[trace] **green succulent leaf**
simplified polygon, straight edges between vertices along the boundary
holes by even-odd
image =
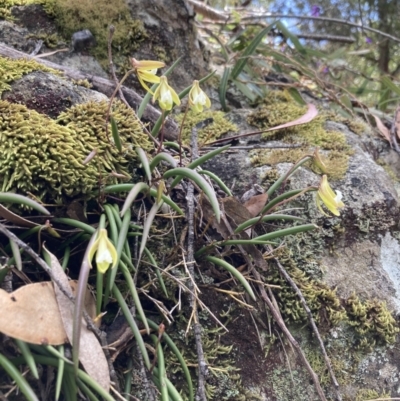
[[[216,219],[219,223],[220,219],[220,210],[217,198],[213,188],[209,185],[201,175],[194,171],[188,168],[180,167],[168,171],[164,173],[164,178],[167,179],[174,176],[180,176],[185,177],[190,179],[198,185],[204,192],[208,198],[214,211]]]
[[[248,294],[251,296],[254,301],[256,301],[256,298],[254,293],[249,283],[239,271],[233,266],[224,260],[221,259],[216,257],[211,256],[207,256],[206,259],[207,260],[223,268],[233,275],[243,286]]]

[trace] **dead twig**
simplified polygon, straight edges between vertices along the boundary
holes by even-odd
[[[198,384],[196,396],[196,401],[207,401],[205,389],[205,382],[208,375],[208,368],[205,360],[201,335],[201,325],[198,318],[196,295],[195,297],[196,290],[193,282],[189,281],[188,286],[191,291],[190,298],[190,304],[192,308],[194,321],[193,327],[197,352],[198,362]],[[187,188],[187,210],[188,222],[187,245],[187,264],[190,275],[194,280],[194,266],[195,262],[194,253],[194,217],[195,213],[194,194],[194,185],[189,181]],[[197,133],[197,126],[192,129],[191,141],[192,153],[192,161],[198,158]]]
[[[270,310],[273,317],[276,322],[298,354],[303,364],[309,373],[312,379],[317,392],[319,396],[322,401],[327,401],[319,381],[318,375],[314,372],[303,351],[298,343],[295,338],[294,338],[285,324],[280,314],[279,310],[276,309],[273,303],[267,294],[263,285],[258,284],[258,288],[262,299],[267,305]],[[256,269],[252,267],[252,272],[257,280],[262,281],[261,276]]]
[[[274,260],[280,272],[293,289],[299,298],[302,305],[306,313],[313,331],[317,339],[319,344],[327,367],[333,383],[335,390],[336,394],[336,398],[338,401],[342,401],[342,398],[339,387],[339,384],[334,373],[330,360],[329,356],[328,356],[314,319],[310,310],[302,293],[296,284],[281,264],[278,259],[274,258]]]

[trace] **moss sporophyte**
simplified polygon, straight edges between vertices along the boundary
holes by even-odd
[[[117,254],[116,250],[114,246],[108,238],[107,231],[106,229],[102,228],[99,232],[96,240],[93,244],[89,251],[88,257],[90,262],[91,262],[95,253],[96,253],[96,262],[97,268],[99,272],[104,274],[112,263],[112,268],[114,268],[117,261]]]

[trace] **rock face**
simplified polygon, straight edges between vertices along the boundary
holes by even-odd
[[[376,159],[389,160],[392,166],[398,163],[399,155],[394,155],[383,141],[379,139],[366,127],[363,133],[355,134],[346,125],[333,121],[326,121],[326,128],[343,133],[352,150],[345,176],[332,184],[333,188],[342,192],[345,208],[338,218],[322,218],[315,206],[313,198],[309,196],[306,217],[320,226],[317,241],[299,251],[319,265],[320,272],[303,265],[329,287],[334,288],[343,305],[348,304],[355,295],[364,301],[385,303],[396,318],[399,313],[400,298],[399,287],[400,270],[399,253],[399,202],[397,190],[398,184],[391,178],[397,172],[377,164]],[[364,339],[358,337],[346,322],[326,327],[321,320],[320,328],[334,367],[341,365],[347,376],[338,375],[344,400],[360,400],[385,394],[394,397],[399,395],[398,381],[400,374],[398,367],[400,355],[395,346],[368,339],[367,348],[363,350],[359,343]],[[243,381],[254,389],[252,385],[263,383],[267,390],[261,391],[262,400],[319,399],[310,386],[304,384],[303,380],[307,380],[290,347],[284,346],[285,351],[272,349],[265,362],[257,361],[258,368],[257,379],[249,378]],[[234,184],[238,196],[255,184],[262,184],[262,178],[271,166],[253,167],[247,150],[239,150],[232,155],[224,155],[208,163],[207,167],[219,175],[228,186]],[[325,376],[318,369],[324,364],[318,356],[317,345],[307,332],[292,327],[318,374]],[[301,168],[291,177],[290,188],[297,189],[318,184],[320,176],[305,168]],[[231,119],[238,123],[242,133],[252,131],[243,117],[244,112],[232,112]],[[282,174],[289,170],[292,164],[281,163],[274,166]],[[256,139],[242,138],[240,146],[254,144]],[[270,141],[263,146],[280,146],[282,141]],[[297,386],[289,390],[291,380],[295,380]],[[393,319],[393,327],[399,327]],[[292,367],[289,374],[288,363]],[[351,326],[358,323],[350,322]],[[281,362],[275,361],[282,357]],[[246,336],[253,337],[248,332]]]
[[[301,216],[319,226],[318,232],[295,239],[288,238],[282,263],[285,268],[296,276],[302,290],[310,290],[308,301],[314,295],[318,302],[313,310],[339,382],[343,400],[361,400],[371,398],[400,397],[400,361],[399,340],[396,335],[398,323],[387,316],[388,309],[396,319],[400,312],[400,242],[398,183],[395,178],[400,161],[399,155],[365,126],[363,132],[355,133],[342,122],[327,119],[324,123],[327,132],[333,131],[341,133],[349,149],[346,169],[340,178],[331,183],[333,188],[342,192],[345,205],[340,217],[330,218],[322,216],[315,207],[313,196],[308,195],[294,205],[302,207]],[[209,378],[209,384],[215,386],[214,399],[238,399],[271,401],[312,400],[319,399],[307,373],[282,335],[269,320],[264,304],[255,305],[256,313],[239,308],[236,303],[214,293],[209,296],[206,288],[204,299],[214,314],[220,314],[223,308],[232,309],[228,333],[220,337],[223,345],[234,345],[228,364],[239,369],[239,378],[232,379],[233,374],[222,374],[219,379]],[[195,78],[205,74],[205,64],[202,50],[194,31],[191,10],[183,0],[128,1],[133,17],[142,21],[148,33],[148,38],[133,56],[139,59],[154,58],[155,54],[162,54],[169,63],[184,55],[183,59],[170,78],[181,90]],[[35,71],[14,83],[11,91],[3,93],[2,100],[23,104],[51,117],[56,117],[72,105],[90,100],[104,100],[105,96],[85,88],[80,88],[47,72]],[[285,173],[293,163],[255,164],[249,149],[238,149],[211,160],[206,167],[216,173],[239,197],[256,183],[267,189],[271,181],[267,178]],[[319,348],[304,318],[296,320],[289,316],[290,309],[285,303],[291,302],[293,311],[298,312],[297,298],[279,290],[274,290],[280,306],[291,329],[318,375],[330,399],[336,399]],[[0,41],[26,52],[33,52],[36,42],[23,40],[33,28],[29,22],[19,27],[10,22],[0,21]],[[51,56],[52,60],[97,75],[107,75],[97,61],[89,55],[70,51]],[[318,184],[321,176],[302,166],[291,178],[288,188],[296,189]],[[252,110],[234,110],[226,117],[237,124],[241,133],[256,130],[247,122]],[[275,138],[261,142],[260,135],[238,141],[240,146],[288,146],[280,139]],[[267,278],[283,287],[285,281],[274,271],[271,263],[271,272]],[[34,104],[39,95],[43,100],[55,95],[64,102]],[[21,21],[29,21],[23,8],[18,8],[17,13]],[[281,147],[290,161],[292,151]],[[40,6],[29,6],[39,13]],[[332,319],[333,308],[339,317]],[[307,284],[302,277],[303,272],[307,277]]]
[[[133,18],[137,18],[142,21],[148,33],[148,39],[140,47],[134,57],[138,59],[151,59],[158,58],[170,65],[180,57],[183,57],[171,75],[171,82],[176,83],[181,91],[186,86],[191,85],[193,79],[199,79],[207,74],[206,70],[207,64],[205,60],[205,53],[202,45],[196,33],[194,25],[194,14],[193,9],[189,6],[185,0],[154,0],[144,1],[128,0],[128,4]]]

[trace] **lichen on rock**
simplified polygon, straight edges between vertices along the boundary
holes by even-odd
[[[55,120],[29,109],[22,105],[12,104],[6,101],[0,101],[0,150],[3,156],[0,165],[0,182],[2,191],[30,192],[38,198],[55,201],[60,201],[65,196],[89,195],[102,184],[118,183],[118,179],[111,172],[115,172],[130,178],[130,164],[136,159],[135,147],[140,146],[145,150],[150,150],[150,143],[133,112],[120,102],[115,102],[112,110],[113,116],[117,123],[124,150],[120,154],[105,129],[105,118],[108,107],[108,102],[91,102],[75,106],[63,113]],[[82,164],[91,151],[96,151],[96,156],[89,164]]]

